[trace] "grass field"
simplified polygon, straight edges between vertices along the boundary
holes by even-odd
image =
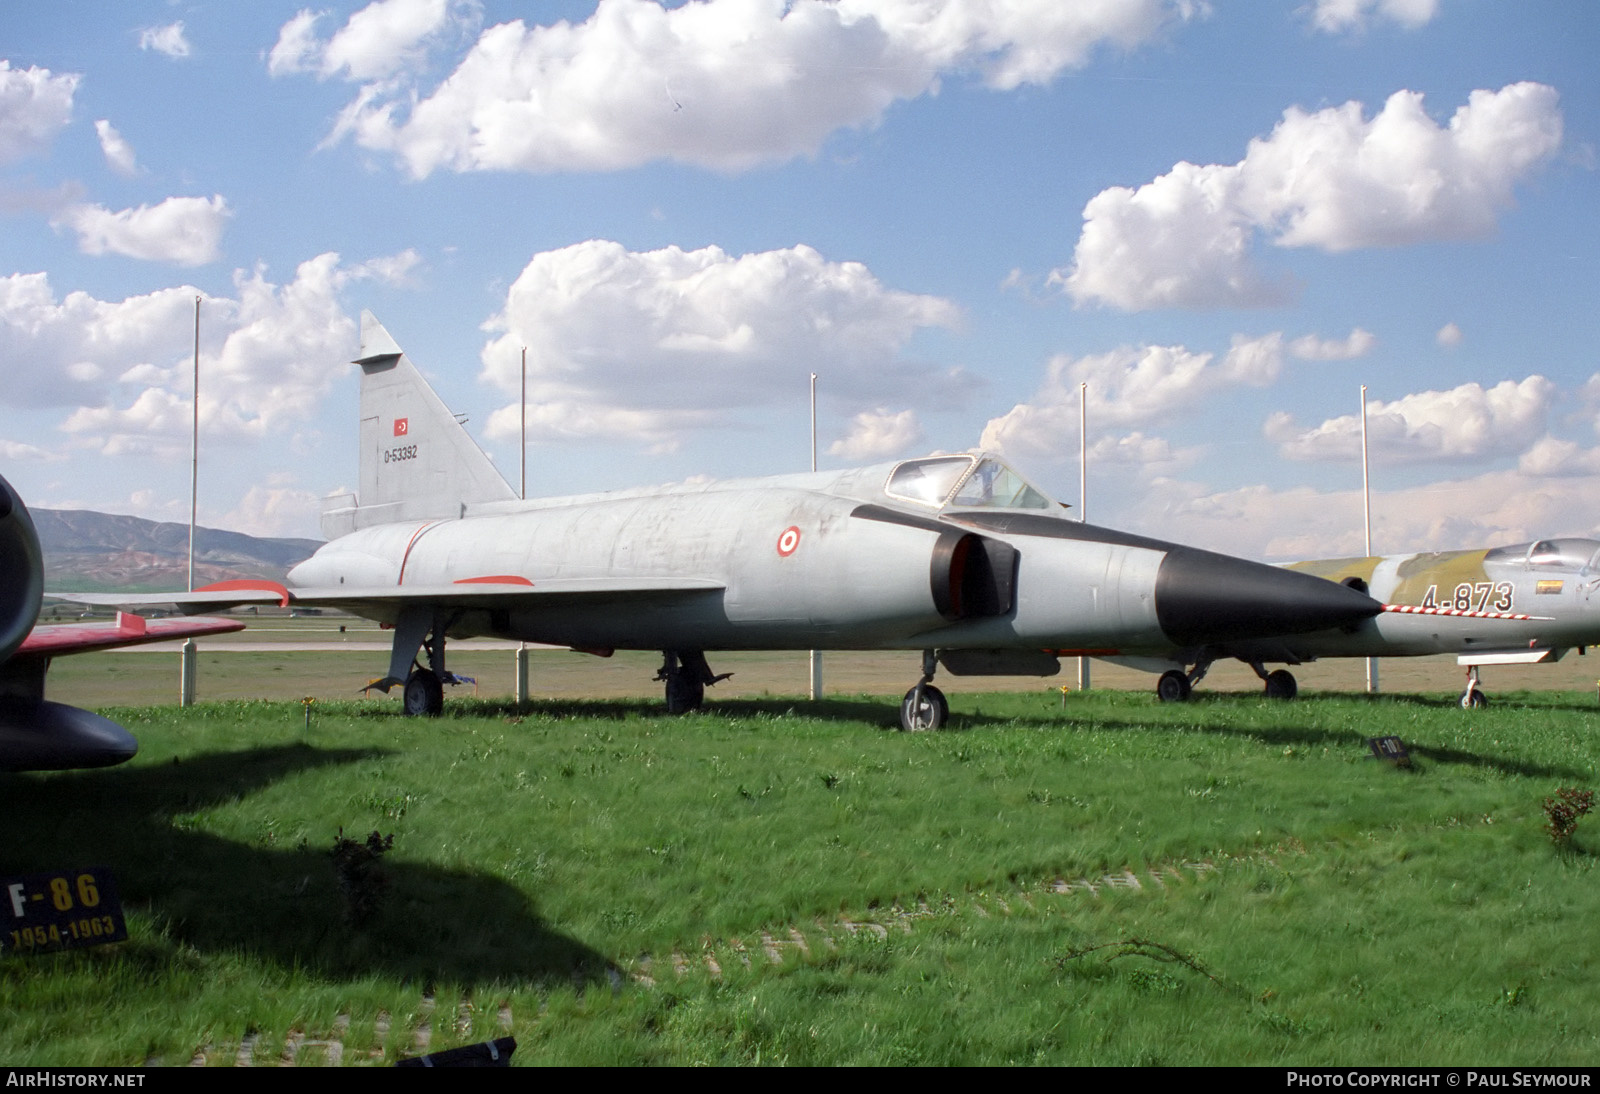
[[[1570,847],[1552,845],[1542,802],[1560,786],[1596,786],[1600,721],[1593,691],[1498,691],[1490,710],[1462,712],[1453,694],[1315,695],[1287,704],[1216,689],[1172,707],[1141,691],[983,693],[951,687],[953,729],[937,734],[892,733],[894,698],[839,694],[820,704],[718,688],[705,712],[669,720],[651,699],[544,699],[519,712],[505,698],[452,699],[440,720],[403,720],[392,701],[318,701],[308,729],[301,702],[217,699],[198,706],[108,709],[142,738],[139,758],[111,771],[6,777],[5,875],[104,863],[114,871],[129,918],[130,942],[66,954],[0,957],[0,1059],[9,1064],[366,1064],[513,1033],[518,1064],[1592,1064],[1600,1057],[1599,816],[1581,821]],[[218,653],[201,690],[255,675],[257,693],[308,694],[369,674],[382,655]],[[393,835],[383,904],[364,927],[349,924],[329,854],[339,830]],[[59,661],[51,693],[84,703],[96,660],[130,676],[108,686],[128,696],[147,684],[162,655],[108,654]],[[1409,771],[1369,758],[1367,737],[1398,734],[1416,762]]]

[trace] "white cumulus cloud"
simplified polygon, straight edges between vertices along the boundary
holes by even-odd
[[[9,162],[42,150],[70,120],[74,94],[81,76],[71,73],[58,75],[42,68],[12,69],[8,60],[0,59],[0,162]]]
[[[0,458],[8,462],[59,460],[65,458],[60,454],[51,452],[38,446],[25,443],[0,439]]]
[[[139,174],[134,149],[111,124],[108,120],[103,119],[95,121],[95,130],[104,156],[108,164],[117,174],[130,178]]]
[[[1561,143],[1562,118],[1555,89],[1536,83],[1518,83],[1496,91],[1478,90],[1442,127],[1425,113],[1419,92],[1397,91],[1370,121],[1357,101],[1311,113],[1291,107],[1269,137],[1253,140],[1243,161],[1229,165],[1177,164],[1171,172],[1137,188],[1113,187],[1089,199],[1072,266],[1051,275],[1079,304],[1100,303],[1127,310],[1166,307],[1260,306],[1284,301],[1290,286],[1257,270],[1252,253],[1258,236],[1284,247],[1315,247],[1327,252],[1483,237],[1493,232],[1499,214],[1513,203],[1513,188],[1553,155]]]
[[[1507,380],[1487,389],[1474,382],[1445,391],[1420,391],[1387,403],[1374,399],[1367,403],[1368,448],[1374,457],[1391,461],[1478,460],[1522,453],[1544,434],[1549,412],[1559,393],[1554,383],[1536,374],[1518,382]],[[1360,418],[1356,414],[1338,417],[1306,430],[1298,426],[1288,414],[1279,413],[1270,418],[1263,431],[1285,458],[1300,460],[1357,459],[1360,453]]]
[[[1593,535],[1600,530],[1592,505],[1600,477],[1592,474],[1540,479],[1512,469],[1389,489],[1377,486],[1372,493],[1373,547],[1379,554],[1448,550],[1511,544],[1552,535]],[[1302,486],[1279,491],[1259,484],[1216,492],[1196,483],[1159,478],[1138,494],[1125,524],[1173,540],[1256,558],[1295,560],[1360,555],[1363,551],[1362,498],[1359,484],[1345,490],[1324,491]]]
[[[478,24],[479,4],[474,0],[378,0],[352,14],[343,26],[325,40],[317,34],[317,25],[326,14],[303,9],[281,27],[278,40],[268,55],[268,72],[274,76],[308,72],[323,78],[339,76],[352,81],[383,81],[399,73],[421,67],[431,49],[450,42],[457,34]]]
[[[1193,409],[1198,401],[1225,388],[1240,385],[1260,387],[1271,385],[1282,371],[1283,335],[1274,333],[1259,337],[1235,336],[1228,352],[1218,361],[1212,353],[1194,351],[1182,346],[1126,346],[1104,354],[1081,357],[1060,354],[1049,362],[1043,384],[1031,398],[985,424],[979,446],[1015,455],[1059,459],[1076,454],[1081,401],[1086,393],[1088,418],[1092,432],[1163,420]]]
[[[413,275],[424,260],[414,248],[408,248],[403,251],[369,260],[354,267],[353,276],[357,278],[371,277],[388,285],[414,287],[417,282]]]
[[[1167,438],[1149,435],[1136,430],[1127,434],[1103,436],[1087,448],[1087,457],[1090,467],[1100,468],[1104,465],[1123,465],[1143,471],[1158,474],[1169,474],[1191,465],[1199,459],[1200,451],[1194,448],[1184,449],[1174,448]]]
[[[172,197],[154,206],[146,205],[114,212],[95,204],[75,204],[64,208],[52,223],[70,228],[78,235],[80,251],[93,255],[112,253],[141,259],[190,266],[204,265],[220,257],[221,234],[231,211],[220,194],[208,199],[196,197]]]
[[[1329,33],[1362,32],[1376,19],[1388,20],[1408,29],[1415,29],[1432,20],[1438,10],[1438,0],[1315,0],[1310,13],[1311,23],[1317,30]]]
[[[526,422],[530,443],[545,443],[598,441],[621,442],[640,446],[652,454],[677,452],[687,431],[716,423],[715,411],[688,409],[660,410],[591,404],[565,400],[533,402],[527,407]],[[515,404],[496,409],[489,417],[486,432],[490,437],[505,438],[520,437],[523,420],[520,407]]]
[[[892,412],[882,407],[854,415],[846,435],[829,446],[828,453],[854,461],[876,460],[895,456],[922,442],[923,434],[912,409]]]
[[[1319,361],[1350,360],[1366,356],[1376,344],[1376,336],[1360,328],[1355,328],[1344,339],[1323,339],[1313,335],[1307,335],[1290,342],[1288,347],[1291,354],[1300,359]]]
[[[1545,435],[1537,441],[1519,457],[1518,470],[1529,476],[1552,477],[1592,476],[1600,473],[1600,448],[1584,449],[1570,441]]]
[[[331,139],[351,136],[361,146],[393,153],[416,178],[440,170],[607,171],[667,158],[729,171],[814,153],[835,129],[872,125],[893,102],[932,93],[946,75],[970,71],[996,89],[1047,83],[1064,69],[1082,65],[1101,47],[1133,48],[1205,8],[1192,0],[1123,0],[1065,4],[1057,0],[695,0],[668,8],[656,0],[601,0],[588,20],[529,26],[519,20],[486,28],[447,78],[427,93],[393,79],[398,67],[381,63],[381,57],[408,57],[467,25],[477,8],[431,0],[383,0],[357,13],[327,41],[317,35],[318,16],[305,10],[283,25],[267,65],[273,74],[339,72],[365,84],[338,121]],[[388,53],[354,48],[357,40],[389,39]]]
[[[191,46],[186,36],[183,21],[178,21],[167,25],[145,28],[140,31],[138,42],[140,49],[158,52],[170,58],[177,59],[189,56],[191,52]]]
[[[615,242],[595,240],[535,255],[509,290],[505,306],[485,327],[495,335],[483,351],[484,377],[510,395],[519,392],[521,347],[527,346],[530,416],[542,436],[641,437],[654,447],[671,446],[678,434],[713,421],[726,408],[803,401],[811,371],[826,369],[825,389],[832,400],[866,402],[916,392],[926,404],[950,405],[975,385],[972,377],[903,360],[904,345],[921,329],[956,326],[960,313],[948,300],[887,289],[861,263],[831,262],[807,246],[735,256],[715,247],[632,252]],[[490,422],[491,436],[516,437],[519,418],[516,406],[497,412]]]
[[[201,297],[201,431],[212,437],[239,439],[293,434],[343,369],[357,336],[339,296],[351,283],[376,277],[372,264],[346,265],[330,252],[301,263],[287,284],[274,284],[262,270],[236,272],[232,296],[209,296],[187,285],[111,302],[77,291],[58,299],[45,273],[17,274],[0,278],[0,376],[0,406],[75,408],[61,426],[77,446],[114,456],[151,454],[173,457],[187,451],[191,413],[195,297]]]
[[[305,523],[307,514],[319,512],[322,499],[316,492],[283,485],[255,485],[250,487],[232,510],[217,520],[217,524],[230,530],[253,536],[273,537],[297,535]]]

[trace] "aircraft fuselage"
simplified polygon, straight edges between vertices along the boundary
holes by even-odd
[[[1507,547],[1299,563],[1290,568],[1334,581],[1364,581],[1371,595],[1390,607],[1383,613],[1345,632],[1324,632],[1300,636],[1291,643],[1303,658],[1342,656],[1402,656],[1454,653],[1468,658],[1475,653],[1570,649],[1600,642],[1600,572],[1590,564],[1600,550],[1600,540],[1556,539]]]
[[[1043,649],[1107,653],[1168,649],[1175,642],[1259,632],[1263,618],[1324,585],[1258,564],[1088,526],[1047,511],[1028,514],[1022,531],[993,527],[994,513],[897,504],[882,493],[892,465],[853,471],[482,506],[458,519],[400,522],[358,530],[329,544],[290,574],[291,586],[329,590],[444,586],[497,577],[529,582],[529,592],[589,585],[575,592],[458,610],[448,629],[450,636],[487,635],[589,649]],[[1317,610],[1369,615],[1367,599],[1340,590]],[[640,591],[640,582],[699,579],[705,589]],[[399,609],[368,605],[364,612],[395,624]],[[1195,602],[1219,589],[1227,591],[1222,602]]]

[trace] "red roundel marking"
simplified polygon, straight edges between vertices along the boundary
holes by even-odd
[[[789,526],[779,536],[777,542],[777,551],[780,556],[785,557],[792,555],[799,545],[801,533],[797,526]]]

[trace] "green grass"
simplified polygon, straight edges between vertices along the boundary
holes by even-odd
[[[406,720],[380,705],[318,703],[308,732],[300,703],[235,702],[109,711],[141,736],[141,756],[119,770],[9,777],[1,784],[10,820],[0,874],[108,864],[129,914],[130,942],[93,950],[0,960],[0,1058],[11,1064],[234,1063],[241,1052],[258,1062],[386,1062],[419,1051],[514,1033],[518,1063],[1591,1064],[1600,1055],[1600,944],[1594,943],[1600,817],[1581,821],[1570,849],[1551,845],[1541,804],[1559,785],[1596,786],[1600,711],[1586,694],[1503,693],[1488,711],[1462,712],[1450,696],[1325,696],[1290,704],[1214,692],[1168,707],[1142,693],[1033,694],[956,695],[950,732],[892,733],[893,699],[729,700],[672,720],[644,701],[538,703],[521,716],[506,703],[453,701],[440,720]],[[383,910],[363,929],[346,924],[328,852],[340,831],[393,834]],[[1367,737],[1398,734],[1416,762],[1409,772],[1369,758]]]

